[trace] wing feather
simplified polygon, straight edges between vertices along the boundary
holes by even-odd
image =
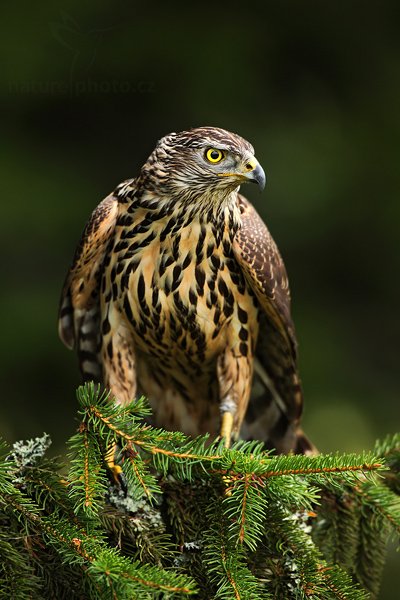
[[[76,250],[72,264],[67,275],[61,296],[59,314],[59,334],[61,339],[67,347],[71,349],[77,347],[81,368],[85,379],[99,379],[101,375],[101,368],[97,359],[100,332],[99,319],[100,315],[99,288],[103,262],[108,245],[113,236],[118,212],[118,201],[114,194],[110,194],[94,210],[84,230]]]
[[[300,433],[298,426],[303,404],[303,397],[297,369],[297,341],[290,310],[290,293],[285,266],[275,243],[265,224],[252,205],[244,197],[239,195],[238,199],[241,216],[241,226],[234,239],[233,248],[235,256],[251,288],[257,297],[261,311],[259,337],[256,350],[255,376],[266,392],[259,397],[250,401],[249,414],[269,411],[270,418],[260,419],[264,426],[267,421],[269,429],[265,434],[271,444],[280,451],[295,449]]]

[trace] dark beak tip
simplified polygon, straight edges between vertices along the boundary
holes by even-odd
[[[264,189],[266,184],[266,176],[264,171],[260,165],[258,165],[254,171],[252,180],[253,182],[258,184],[261,193]]]

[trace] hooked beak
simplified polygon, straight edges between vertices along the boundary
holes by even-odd
[[[257,160],[251,155],[246,161],[239,166],[238,170],[228,172],[218,173],[219,177],[231,177],[235,180],[239,179],[241,183],[246,181],[257,183],[261,192],[264,188],[266,183],[266,176],[263,169]]]
[[[244,165],[244,171],[243,175],[248,181],[252,182],[257,183],[261,192],[264,188],[266,183],[266,177],[265,173],[263,169],[257,160],[253,157],[252,157],[246,161]]]

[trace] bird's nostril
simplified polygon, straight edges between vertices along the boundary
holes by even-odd
[[[253,168],[253,166],[249,163],[248,162],[245,166],[245,168],[249,171],[251,171]]]

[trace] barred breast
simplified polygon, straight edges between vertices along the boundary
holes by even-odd
[[[191,217],[186,224],[178,214],[167,220],[147,220],[146,214],[140,210],[135,213],[135,228],[122,227],[110,257],[111,291],[115,296],[115,303],[131,328],[138,360],[137,364],[138,382],[140,390],[156,406],[160,422],[169,428],[174,429],[174,416],[178,409],[180,424],[185,423],[184,411],[188,412],[184,431],[200,433],[195,422],[201,422],[203,431],[213,432],[219,423],[218,386],[216,375],[216,361],[228,343],[236,345],[241,354],[254,353],[258,331],[256,299],[248,287],[231,251],[233,231],[228,215],[221,228]],[[179,222],[179,231],[172,231]],[[160,395],[167,400],[159,403]]]

